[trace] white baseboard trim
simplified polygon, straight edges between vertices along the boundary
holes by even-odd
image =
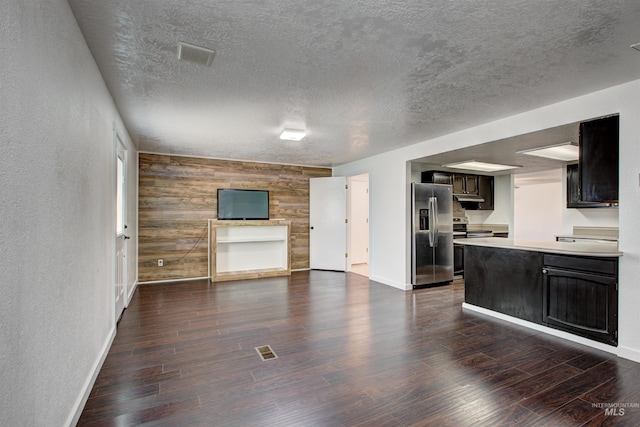
[[[617,355],[620,357],[639,363],[640,363],[640,352],[639,350],[623,346],[618,346],[618,351]]]
[[[190,281],[208,279],[210,278],[206,276],[204,277],[183,278],[181,279],[173,279],[154,281],[141,282],[137,282],[137,285],[156,284],[164,284],[174,282],[179,282]]]
[[[619,348],[605,344],[558,330],[517,318],[467,303],[462,303],[462,309],[472,311],[492,317],[512,323],[554,336],[604,351],[618,355]]]
[[[129,307],[128,306],[131,301],[136,290],[138,285],[138,281],[136,280],[133,284],[129,293],[126,298],[125,305],[125,307]]]
[[[390,279],[378,276],[372,275],[370,275],[369,279],[380,283],[385,285],[399,289],[405,291],[410,290],[414,287],[411,284],[407,284],[399,282],[396,282]]]
[[[92,367],[90,375],[88,376],[83,385],[82,390],[75,403],[65,425],[70,426],[75,426],[78,422],[100,370],[108,354],[116,334],[116,327],[114,325],[108,335],[97,359]]]

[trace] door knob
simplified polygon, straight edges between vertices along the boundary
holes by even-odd
[[[124,235],[124,239],[126,240],[130,239],[130,236]]]

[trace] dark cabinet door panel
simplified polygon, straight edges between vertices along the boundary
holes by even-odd
[[[465,192],[468,194],[478,194],[478,177],[475,175],[465,175]]]
[[[544,267],[544,302],[543,321],[551,326],[589,338],[610,344],[617,345],[617,301],[616,281],[615,277]]]
[[[542,323],[542,253],[526,251],[465,245],[464,260],[465,290],[465,302],[515,317],[537,323]]]
[[[619,116],[612,116],[604,118],[580,123],[579,171],[580,193],[580,200],[588,202],[607,202],[616,203],[618,199],[619,169]]]
[[[589,202],[581,201],[579,175],[579,165],[577,164],[566,165],[567,180],[566,178],[566,197],[567,199],[566,204],[567,208],[598,208],[609,207],[612,205],[608,203]]]
[[[466,191],[466,187],[465,176],[460,174],[454,174],[452,178],[453,192],[455,194],[464,194]]]
[[[421,183],[428,183],[445,184],[452,185],[452,175],[446,172],[432,171],[423,171],[421,174]]]
[[[494,176],[488,176],[478,175],[478,186],[479,196],[483,198],[485,202],[480,202],[478,208],[481,210],[494,210]]]
[[[464,271],[464,245],[454,244],[454,275],[463,275]]]
[[[569,270],[570,271],[576,270],[584,272],[611,276],[613,277],[617,277],[618,265],[618,260],[614,257],[603,258],[574,256],[568,255],[550,254],[544,253],[543,265],[549,267],[555,267],[565,271]]]

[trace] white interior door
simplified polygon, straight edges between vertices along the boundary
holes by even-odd
[[[346,177],[330,177],[326,178],[310,178],[310,269],[345,271],[347,260],[346,256],[347,250],[346,238],[347,234],[347,200]]]
[[[368,263],[369,233],[369,205],[368,182],[352,179],[350,184],[351,196],[351,213],[350,217],[351,235],[351,243],[349,252],[351,264],[361,264]]]
[[[122,143],[116,133],[116,184],[116,234],[115,275],[115,316],[116,322],[120,318],[125,306],[125,299],[127,276],[127,252],[126,240],[130,238],[126,234],[126,163],[126,152]]]

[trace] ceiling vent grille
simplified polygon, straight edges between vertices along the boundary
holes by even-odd
[[[189,61],[192,62],[207,66],[210,66],[213,60],[215,53],[215,51],[205,48],[197,46],[182,42],[178,42],[178,56],[179,60]]]

